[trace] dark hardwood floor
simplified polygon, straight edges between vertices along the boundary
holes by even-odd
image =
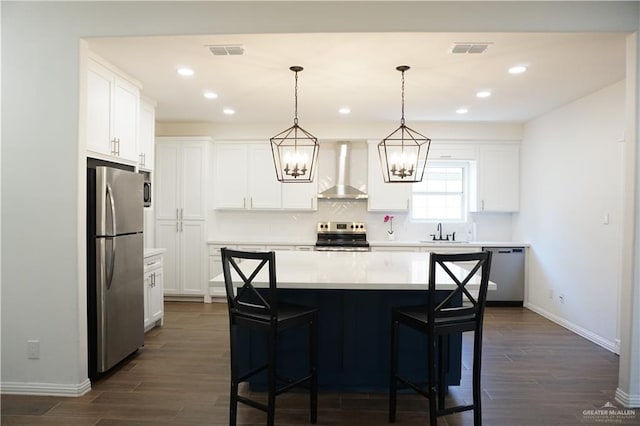
[[[147,333],[145,347],[113,373],[93,384],[91,393],[75,398],[1,395],[1,425],[125,425],[132,426],[165,425],[225,425],[228,421],[228,335],[226,305],[171,302],[166,304],[165,325]],[[618,357],[607,351],[526,309],[518,308],[487,308],[483,356],[483,425],[564,425],[595,424],[595,420],[583,415],[584,410],[600,408],[607,402],[613,402],[618,379]],[[387,394],[349,394],[321,393],[318,424],[345,425],[387,425]],[[278,425],[307,425],[307,394],[289,394],[278,397],[276,420]],[[398,425],[427,424],[427,401],[414,395],[399,395]],[[264,413],[240,404],[239,425],[261,425],[265,423]],[[440,425],[473,425],[471,412],[440,418]],[[471,395],[468,368],[461,387],[451,387],[450,398],[467,398]],[[465,365],[470,361],[470,353],[464,352]]]

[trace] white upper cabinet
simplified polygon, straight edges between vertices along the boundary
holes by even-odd
[[[140,104],[139,119],[138,155],[138,168],[149,171],[153,170],[154,164],[154,152],[155,130],[155,105],[149,101],[141,100]]]
[[[445,142],[441,141],[432,141],[430,147],[427,160],[427,164],[431,160],[477,160],[477,147],[471,144]]]
[[[241,143],[219,144],[214,144],[214,154],[215,158],[214,163],[214,204],[217,209],[244,209],[248,208],[247,194],[248,188],[248,176],[247,149],[246,145]]]
[[[154,193],[155,199],[156,219],[169,220],[206,220],[206,191],[209,154],[208,147],[210,140],[203,138],[158,138],[156,145],[156,168]]]
[[[270,144],[248,144],[247,149],[249,169],[248,170],[248,187],[249,209],[280,209],[282,206],[282,188],[284,185],[277,180]]]
[[[255,210],[278,210],[287,209],[300,211],[317,209],[317,183],[291,183],[283,184],[278,181],[275,172],[271,148],[269,143],[220,142],[215,144],[214,197],[214,205],[216,209]]]
[[[379,156],[376,142],[368,144],[368,211],[406,211],[409,209],[412,187],[412,183],[385,183],[383,178]]]
[[[86,134],[87,150],[94,156],[111,160],[137,163],[138,159],[137,145],[138,139],[138,128],[140,93],[139,85],[135,83],[94,57],[90,57],[88,61],[87,78],[87,119]]]
[[[508,144],[484,144],[479,146],[477,168],[477,202],[471,205],[479,212],[517,212],[519,208],[519,158],[520,152],[518,144]]]

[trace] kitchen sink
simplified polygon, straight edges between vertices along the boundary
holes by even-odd
[[[448,240],[450,241],[444,240],[420,240],[419,243],[426,244],[467,244],[470,242],[466,241],[454,241]]]

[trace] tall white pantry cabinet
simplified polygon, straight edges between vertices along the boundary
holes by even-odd
[[[166,248],[164,259],[164,294],[171,296],[203,296],[207,277],[208,263],[206,245],[207,234],[206,223],[207,187],[210,159],[211,139],[206,137],[156,137],[155,171],[156,246]]]

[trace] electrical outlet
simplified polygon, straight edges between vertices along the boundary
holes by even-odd
[[[40,359],[40,341],[38,340],[28,340],[27,343],[27,353],[28,359]]]
[[[560,303],[564,304],[566,301],[566,296],[563,294],[562,293],[559,297]]]

